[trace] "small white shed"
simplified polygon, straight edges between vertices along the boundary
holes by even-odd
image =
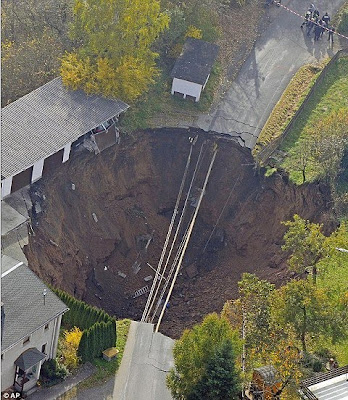
[[[185,100],[187,97],[192,98],[197,102],[200,100],[201,93],[204,89],[209,78],[212,67],[216,59],[218,52],[218,46],[214,44],[198,39],[188,38],[183,46],[183,50],[176,62],[172,71],[171,76],[173,78],[171,94],[181,94]]]

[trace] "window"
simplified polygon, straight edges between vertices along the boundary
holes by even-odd
[[[47,343],[46,343],[43,345],[42,346],[41,352],[44,354],[46,354],[46,349]]]
[[[47,323],[44,328],[45,331],[49,329],[49,323]]]
[[[1,360],[5,359],[4,358],[4,354],[1,354]]]
[[[23,340],[23,346],[29,343],[30,341],[30,336],[29,336]]]

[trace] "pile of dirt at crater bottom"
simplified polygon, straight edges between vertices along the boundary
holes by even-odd
[[[26,251],[30,267],[44,280],[118,317],[140,318],[147,298],[146,294],[133,299],[135,291],[151,284],[154,273],[148,264],[157,266],[176,200],[191,145],[190,138],[197,136],[188,176],[192,174],[201,146],[205,142],[202,159],[189,208],[192,212],[210,161],[212,144],[217,142],[218,152],[178,280],[160,331],[177,338],[184,329],[190,327],[209,312],[220,311],[225,301],[237,296],[237,283],[243,272],[251,272],[278,284],[288,277],[285,264],[286,256],[281,250],[282,238],[286,228],[280,222],[289,219],[296,213],[307,219],[325,223],[330,230],[331,197],[326,187],[318,184],[309,184],[298,187],[288,182],[287,177],[276,174],[268,178],[255,171],[250,151],[223,136],[192,129],[188,130],[167,128],[139,132],[97,155],[82,152],[76,154],[53,175],[41,181],[35,188],[33,199],[44,199],[41,212],[33,222],[34,232],[30,237]],[[207,240],[217,225],[207,246]]]

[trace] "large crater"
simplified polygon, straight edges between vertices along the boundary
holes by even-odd
[[[189,174],[192,173],[201,145],[205,141],[208,150],[215,141],[218,145],[218,152],[178,280],[162,324],[161,331],[176,338],[184,329],[199,321],[207,312],[220,311],[224,301],[237,296],[237,283],[243,272],[253,272],[278,284],[289,277],[285,263],[286,255],[280,249],[285,228],[280,222],[291,218],[296,213],[310,220],[324,222],[329,229],[332,224],[330,215],[331,197],[327,188],[319,184],[308,184],[298,187],[288,182],[287,176],[276,174],[268,178],[255,169],[250,152],[227,138],[197,130],[172,129],[168,128],[139,132],[98,155],[87,153],[77,154],[56,173],[35,186],[32,195],[34,202],[40,202],[43,211],[32,219],[34,232],[30,237],[26,251],[30,267],[44,280],[118,317],[140,318],[146,301],[146,294],[133,299],[134,291],[152,283],[143,279],[154,274],[147,264],[157,265],[175,204],[190,148],[190,137],[198,136],[193,152]],[[209,149],[204,155],[194,186],[194,194],[189,204],[192,211],[210,160]],[[215,227],[214,232],[207,246],[207,241]]]

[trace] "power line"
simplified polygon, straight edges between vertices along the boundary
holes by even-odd
[[[187,247],[190,239],[195,222],[202,200],[204,195],[209,178],[217,153],[217,148],[215,148],[206,176],[198,202],[195,212],[188,230],[187,235],[183,249],[181,253],[175,273],[168,293],[162,309],[156,326],[155,332],[158,332],[165,310],[169,300],[177,278]]]
[[[178,209],[180,202],[189,167],[193,148],[193,141],[191,143],[190,151],[187,160],[186,165],[180,187],[175,206],[172,216],[170,226],[169,226],[164,246],[161,254],[156,273],[151,288],[144,310],[141,321],[145,321],[148,312],[148,308],[152,298],[155,288],[159,277],[160,283],[162,279],[161,268],[166,251],[169,241],[174,224],[176,217],[178,213]],[[157,295],[158,288],[156,292]]]
[[[201,146],[200,150],[196,164],[190,184],[186,197],[184,205],[182,209],[181,214],[172,242],[167,258],[162,274],[163,277],[167,268],[177,237],[179,233],[188,201],[196,174],[199,169],[202,156],[203,147],[205,146],[206,142],[204,141]],[[151,303],[146,312],[145,321],[150,314],[160,287],[162,281],[162,277],[158,284],[155,294],[152,294],[152,299]]]

